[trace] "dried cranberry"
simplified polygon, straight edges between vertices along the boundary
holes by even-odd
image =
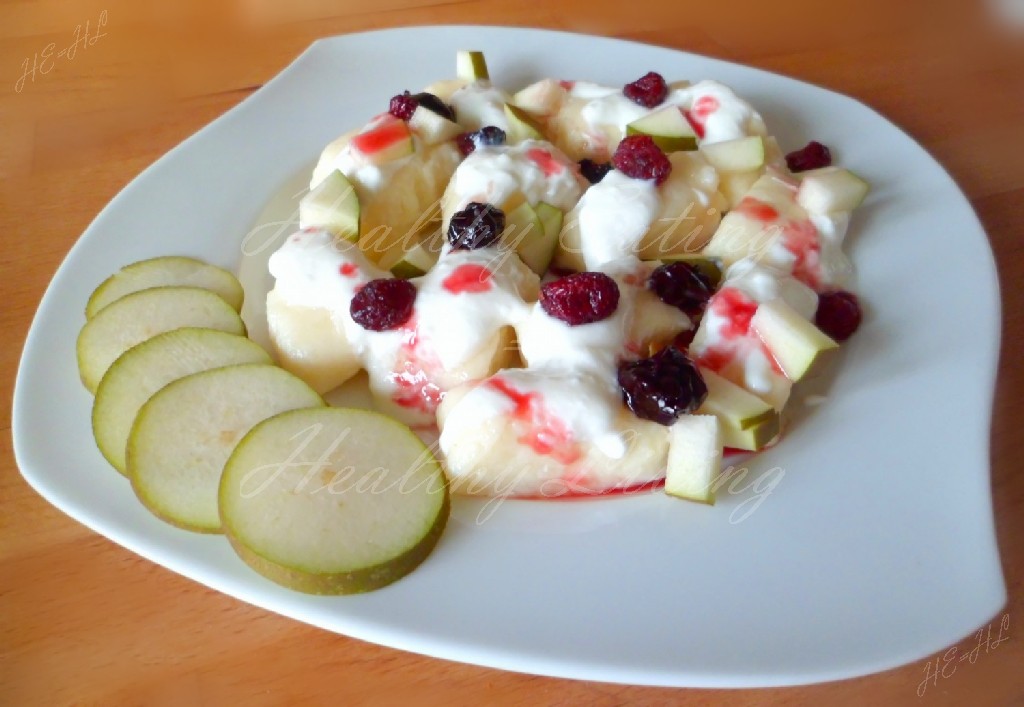
[[[677,261],[660,266],[652,272],[648,281],[648,286],[664,303],[677,308],[692,317],[701,316],[714,290],[708,278],[693,265],[682,261]]]
[[[423,92],[412,95],[418,104],[431,111],[453,122],[456,122],[456,115],[454,109],[443,101],[437,96],[428,92]]]
[[[634,102],[647,108],[653,108],[662,103],[668,94],[668,87],[663,77],[655,72],[649,72],[639,79],[624,86],[623,92],[625,96]]]
[[[622,390],[624,403],[637,417],[670,426],[680,415],[691,413],[700,407],[709,392],[697,367],[686,354],[674,347],[668,347],[648,358],[621,364],[618,370],[618,382]]]
[[[417,291],[412,283],[403,279],[387,278],[373,280],[365,284],[355,295],[350,304],[350,315],[355,322],[364,328],[373,331],[383,331],[396,328],[408,321],[412,314]]]
[[[840,290],[820,294],[815,319],[816,325],[826,334],[839,343],[848,339],[858,328],[861,322],[862,314],[858,299],[852,292]]]
[[[612,168],[611,162],[599,163],[587,158],[585,158],[579,161],[580,173],[585,178],[592,184],[600,182]]]
[[[473,152],[477,147],[486,146],[501,145],[506,142],[506,132],[495,126],[485,126],[479,130],[471,132],[466,132],[459,134],[456,138],[456,145],[464,157]]]
[[[503,211],[489,204],[472,202],[462,210],[455,213],[451,218],[447,233],[449,242],[455,250],[473,250],[485,247],[495,242],[505,229],[505,215]]]
[[[632,178],[641,179],[654,179],[659,186],[668,178],[672,168],[671,163],[665,154],[648,135],[634,135],[625,138],[619,143],[612,160],[615,168]]]
[[[568,275],[541,286],[539,303],[547,314],[572,326],[580,325],[600,321],[612,315],[617,308],[620,294],[618,286],[614,280],[606,274],[598,272],[582,272]]]
[[[394,117],[404,121],[407,121],[411,119],[418,105],[418,101],[415,97],[411,96],[409,90],[402,93],[391,98],[388,112]]]
[[[696,327],[683,331],[676,335],[672,342],[672,346],[683,352],[687,352],[695,337],[696,331]]]
[[[829,148],[821,143],[811,140],[805,147],[787,154],[785,159],[791,172],[800,172],[829,166],[833,163]]]

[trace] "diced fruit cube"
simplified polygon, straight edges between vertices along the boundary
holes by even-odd
[[[696,413],[716,415],[722,424],[721,429],[724,445],[732,448],[755,451],[766,446],[778,435],[780,428],[779,414],[770,404],[708,369],[701,367],[700,372],[708,391],[707,397]]]
[[[462,127],[458,124],[421,105],[417,107],[408,123],[410,129],[427,145],[435,145],[453,139],[463,131]]]
[[[468,82],[480,80],[489,80],[489,72],[483,52],[479,51],[475,51],[459,50],[456,56],[456,74],[458,78]]]
[[[566,92],[559,82],[553,79],[544,79],[522,89],[513,96],[513,103],[532,114],[540,116],[551,116],[558,112],[565,98]]]
[[[559,209],[543,202],[534,207],[524,202],[506,214],[506,230],[502,237],[503,241],[506,245],[513,246],[524,264],[540,276],[544,275],[553,257],[561,224],[562,215]]]
[[[836,167],[826,167],[804,173],[797,195],[797,202],[810,213],[824,214],[851,211],[859,206],[865,199],[869,191],[869,184],[847,169]]]
[[[670,427],[669,448],[665,486],[666,493],[684,499],[705,503],[714,504],[715,496],[713,485],[721,467],[723,444],[720,421],[715,415],[683,415]]]
[[[793,381],[798,381],[808,375],[813,367],[820,366],[827,353],[838,349],[838,344],[822,332],[813,324],[802,317],[782,299],[777,299],[760,304],[750,322],[750,329],[760,337],[787,377]]]
[[[352,138],[351,143],[352,148],[371,164],[380,165],[413,154],[415,148],[412,134],[407,123],[392,116],[388,116],[379,121],[377,125],[365,132],[359,133]]]
[[[529,139],[543,139],[540,124],[526,110],[511,104],[505,104],[504,109],[509,125],[508,143],[513,144]]]
[[[323,229],[342,239],[354,242],[358,241],[360,228],[360,203],[354,187],[341,171],[335,170],[301,199],[299,207],[300,228],[312,227]]]
[[[383,258],[379,266],[390,271],[396,278],[406,279],[419,277],[429,272],[437,262],[440,254],[440,245],[429,242],[420,242],[405,250],[398,249],[389,257]]]
[[[760,169],[765,163],[765,146],[763,138],[755,135],[732,140],[702,145],[700,149],[710,164],[720,172],[747,172]]]
[[[626,135],[646,135],[651,137],[661,150],[667,153],[676,151],[693,150],[697,149],[697,137],[691,125],[680,110],[674,106],[668,106],[645,116],[627,125]]]

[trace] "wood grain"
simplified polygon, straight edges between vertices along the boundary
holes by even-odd
[[[127,0],[25,0],[0,3],[0,202],[5,228],[0,252],[2,409],[0,448],[0,705],[440,704],[776,704],[1024,704],[1024,591],[1024,478],[1021,474],[1024,370],[1018,351],[1024,344],[1024,245],[1024,33],[992,19],[982,3],[928,2],[750,3],[728,0],[702,5],[686,2],[616,3],[600,0],[535,3],[507,0],[364,0],[164,4],[156,13]],[[817,686],[753,691],[668,690],[568,681],[507,673],[415,656],[312,629],[213,592],[138,558],[71,521],[38,497],[19,476],[10,450],[10,399],[21,345],[48,280],[90,219],[136,174],[174,145],[257,89],[317,37],[371,28],[437,23],[477,23],[538,26],[618,36],[694,51],[781,72],[855,96],[884,113],[918,139],[947,167],[970,198],[989,233],[1002,281],[1004,336],[992,436],[994,503],[1001,552],[1010,592],[1008,641],[947,677],[925,685],[926,660],[874,676]],[[72,44],[77,26],[95,25],[106,10],[105,36],[25,80],[24,64],[52,43],[55,51]],[[966,653],[976,644],[971,635],[957,646]]]

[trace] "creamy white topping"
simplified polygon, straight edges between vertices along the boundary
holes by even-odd
[[[480,80],[469,84],[453,92],[449,102],[455,110],[457,120],[466,130],[474,131],[486,126],[495,126],[507,132],[510,126],[504,108],[505,104],[512,101],[511,97],[505,92],[491,85],[489,81]]]
[[[576,82],[569,92],[570,96],[587,101],[580,111],[583,119],[592,129],[599,129],[603,126],[614,126],[624,134],[627,125],[653,112],[672,106],[691,112],[691,118],[702,127],[704,134],[700,142],[712,143],[735,139],[749,135],[767,133],[762,117],[747,102],[738,96],[728,87],[715,81],[706,80],[692,85],[672,89],[662,103],[650,109],[637,104],[625,97],[621,88],[604,87],[585,82]]]
[[[453,203],[453,211],[460,210],[471,201],[486,202],[500,207],[513,197],[521,193],[533,206],[543,201],[567,212],[576,204],[586,185],[578,174],[575,164],[555,147],[546,141],[528,140],[514,145],[489,146],[478,148],[465,159],[456,170],[446,194],[446,200]]]
[[[850,222],[850,212],[841,212],[832,214],[820,214],[810,213],[809,217],[819,234],[820,252],[821,282],[823,286],[835,288],[841,286],[847,282],[854,268],[841,248]]]
[[[605,263],[634,255],[638,252],[640,241],[650,228],[659,212],[660,202],[657,186],[653,180],[638,180],[629,177],[615,169],[584,193],[575,212],[578,220],[580,239],[579,247],[587,270],[599,270]]]
[[[512,414],[518,408],[515,400],[490,382],[497,379],[504,386],[518,394],[535,396],[538,408],[562,425],[574,443],[591,444],[611,459],[620,459],[628,450],[628,441],[617,427],[615,418],[621,406],[621,392],[613,380],[584,371],[559,368],[503,369],[488,382],[478,385],[466,394],[451,411],[439,438],[441,451],[450,450],[460,435],[488,420]]]
[[[389,275],[373,265],[352,242],[336,239],[331,233],[317,229],[306,229],[288,237],[280,249],[270,256],[268,266],[270,274],[276,279],[276,291],[287,304],[314,308],[323,307],[337,314],[337,322],[342,323],[348,318],[348,304],[358,288],[373,279]],[[341,276],[343,267],[349,275]]]
[[[358,288],[373,279],[391,276],[370,263],[356,245],[344,241],[336,242],[331,234],[313,229],[292,235],[270,259],[269,268],[276,281],[275,289],[287,304],[326,309],[343,330],[352,349],[368,373],[371,390],[387,397],[400,391],[403,383],[430,384],[443,391],[450,383],[463,382],[457,371],[488,345],[495,344],[501,328],[517,324],[529,314],[529,307],[520,294],[535,291],[537,278],[516,257],[491,248],[447,253],[429,273],[411,281],[418,290],[413,316],[407,324],[396,330],[378,332],[365,329],[351,319],[349,305]],[[429,405],[423,411],[426,423],[434,420]]]
[[[648,342],[631,340],[640,327],[637,320],[659,319],[662,329],[673,334],[690,327],[689,319],[681,312],[649,296],[646,290],[646,280],[653,266],[629,258],[605,265],[606,272],[616,280],[620,293],[619,304],[613,315],[601,321],[572,326],[549,315],[538,302],[516,326],[517,339],[526,369],[495,374],[518,390],[536,394],[538,401],[570,431],[575,442],[594,445],[610,458],[619,459],[626,453],[627,444],[616,418],[623,405],[616,375],[619,361],[637,356],[635,349]],[[488,419],[509,412],[512,401],[489,385],[481,385],[452,409],[460,416],[446,420],[446,431],[461,419]],[[442,452],[455,439],[450,433],[441,437]],[[462,409],[468,404],[471,412]]]

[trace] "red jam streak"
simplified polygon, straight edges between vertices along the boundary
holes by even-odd
[[[720,290],[711,300],[710,307],[714,314],[727,320],[721,330],[721,335],[727,339],[733,339],[744,336],[748,333],[751,320],[758,307],[758,303],[738,289],[731,287],[727,287]]]
[[[517,438],[520,443],[529,446],[538,454],[550,456],[563,464],[572,464],[580,458],[581,454],[570,432],[562,421],[554,417],[541,403],[540,394],[535,392],[524,393],[513,388],[504,380],[499,377],[488,380],[487,385],[508,397],[516,405],[511,416],[527,429]]]
[[[694,103],[690,110],[683,111],[683,114],[691,125],[698,138],[704,139],[705,134],[705,124],[708,117],[720,108],[720,104],[718,100],[712,96],[703,96]]]
[[[574,87],[575,81],[566,80],[562,80],[558,82],[561,87],[566,91],[571,91]]]
[[[793,267],[793,276],[816,291],[820,291],[821,285],[820,241],[818,231],[812,222],[806,221],[792,221],[786,224],[783,230],[782,245],[796,257]]]
[[[467,263],[456,268],[442,283],[443,288],[453,294],[469,293],[473,294],[484,293],[491,289],[492,272],[482,265]]]
[[[411,319],[402,327],[404,331],[399,358],[395,370],[388,376],[397,389],[392,395],[392,399],[397,405],[430,414],[435,412],[443,397],[443,392],[432,380],[428,370],[435,370],[440,364],[428,351],[424,351],[418,335],[415,319]]]
[[[358,271],[357,266],[351,263],[344,263],[340,266],[339,271],[342,276],[350,277],[354,277]]]
[[[367,132],[356,135],[351,141],[353,148],[364,154],[374,154],[408,137],[410,132],[403,121],[393,119]]]
[[[767,203],[753,197],[747,196],[740,201],[735,208],[736,211],[753,219],[764,221],[773,221],[779,218],[780,214],[774,207]]]
[[[559,174],[565,170],[565,166],[552,156],[550,152],[541,148],[532,148],[526,152],[527,157],[539,166],[546,176],[551,177]]]

